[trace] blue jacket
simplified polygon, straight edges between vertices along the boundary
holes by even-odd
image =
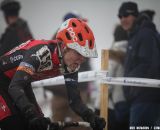
[[[157,79],[159,74],[159,68],[160,70],[159,64],[160,54],[160,50],[158,47],[158,43],[156,37],[157,33],[155,25],[150,21],[142,18],[140,17],[135,24],[133,29],[132,30],[129,35],[129,40],[125,61],[125,69],[124,76],[127,77],[133,77],[150,78]],[[156,88],[135,87],[133,87],[125,86],[124,89],[125,94],[127,99],[131,101],[131,103],[144,102],[159,102],[160,104],[160,89]]]

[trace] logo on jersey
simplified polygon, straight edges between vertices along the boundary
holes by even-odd
[[[6,103],[6,102],[2,96],[0,94],[0,122],[3,118],[4,119],[12,114],[11,113],[11,112],[9,108]]]
[[[10,58],[11,63],[13,63],[19,60],[23,59],[23,55],[19,55],[11,57]]]
[[[49,49],[47,46],[43,46],[43,47],[39,49],[36,53],[37,54],[33,54],[32,56],[36,56],[38,59],[40,63],[38,70],[38,72],[41,72],[47,70],[51,70],[53,67],[52,59],[50,50]]]

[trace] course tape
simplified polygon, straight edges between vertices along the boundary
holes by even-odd
[[[107,77],[108,73],[108,71],[86,71],[84,72],[79,72],[78,75],[78,82],[88,82],[98,80],[104,78],[102,77]],[[38,81],[32,82],[32,87],[40,87],[49,86],[64,85],[65,83],[64,78],[63,76],[59,76],[57,77],[51,78]]]
[[[78,74],[78,78],[79,76],[78,82],[84,82],[97,81],[97,80],[101,83],[117,85],[129,86],[146,87],[153,87],[160,88],[160,80],[155,79],[139,78],[123,77],[108,77],[108,72],[106,71],[84,71],[86,72],[81,72]],[[65,84],[64,77],[62,76],[58,76],[58,77],[42,80],[34,82],[32,82],[32,86],[35,87],[53,86],[59,85],[63,85]]]
[[[104,83],[115,85],[131,86],[144,87],[153,87],[160,88],[160,80],[155,79],[139,78],[123,77],[106,77],[102,79],[101,80],[101,81],[99,82]]]

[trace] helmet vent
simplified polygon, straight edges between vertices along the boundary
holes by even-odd
[[[83,38],[81,33],[78,33],[78,37],[80,41],[83,41]]]
[[[67,32],[66,31],[66,36],[68,40],[71,40],[70,34]]]
[[[78,26],[73,22],[72,21],[72,26],[74,27]]]
[[[85,25],[85,30],[86,30],[88,34],[89,32],[89,31],[87,27]]]

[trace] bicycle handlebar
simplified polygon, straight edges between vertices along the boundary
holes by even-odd
[[[84,127],[90,127],[90,124],[87,122],[54,122],[49,125],[48,126],[47,130],[60,130],[67,127],[79,127],[77,126]]]

